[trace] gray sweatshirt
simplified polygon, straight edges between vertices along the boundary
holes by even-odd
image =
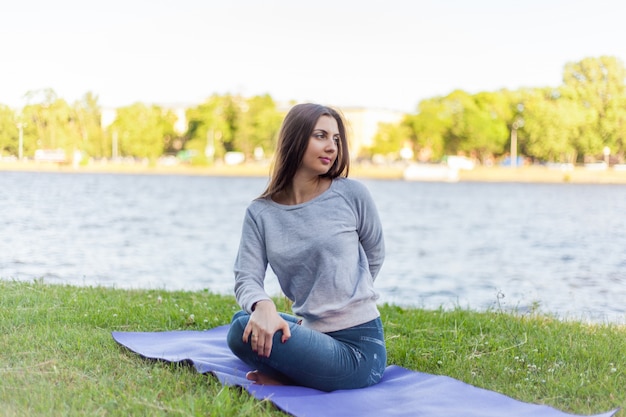
[[[268,263],[276,275],[283,292],[292,302],[293,313],[302,318],[304,326],[323,332],[340,330],[370,321],[379,316],[376,301],[378,296],[373,287],[373,283],[382,265],[384,257],[384,242],[382,229],[377,210],[368,190],[362,183],[346,178],[336,178],[325,192],[310,201],[296,205],[281,205],[268,198],[260,198],[253,201],[247,209],[243,225],[241,241],[234,268],[235,276],[235,296],[242,309],[250,313],[253,303],[271,298],[265,293],[263,285]]]

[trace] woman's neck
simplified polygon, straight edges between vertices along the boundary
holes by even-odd
[[[320,195],[329,188],[332,181],[331,179],[317,176],[312,178],[304,179],[300,178],[296,175],[290,187],[278,193],[273,199],[280,204],[291,205],[301,204],[311,200]]]

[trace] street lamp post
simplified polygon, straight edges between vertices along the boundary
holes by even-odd
[[[23,158],[23,131],[24,125],[21,121],[17,123],[18,131],[18,159],[20,162]]]
[[[517,120],[513,122],[511,132],[511,148],[510,153],[511,167],[516,169],[517,165],[517,131],[520,126],[518,120]]]

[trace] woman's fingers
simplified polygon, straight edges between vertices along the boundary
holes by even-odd
[[[244,331],[243,335],[243,339],[244,343],[250,343],[252,350],[257,353],[261,356],[269,357],[271,351],[272,343],[272,339],[273,335],[267,332],[265,332],[259,329],[253,329],[253,326],[248,326]]]
[[[245,343],[251,343],[251,342],[253,331],[252,327],[250,323],[248,323],[244,329],[242,337],[242,341]]]
[[[281,329],[283,332],[282,339],[281,337],[281,342],[284,343],[291,337],[291,334],[289,324],[286,320],[283,320],[283,325],[282,323]]]
[[[275,330],[269,330],[259,324],[256,318],[250,320],[244,330],[243,335],[243,343],[250,343],[252,350],[260,355],[258,356],[269,357],[271,353],[273,345],[273,336],[278,331],[282,331],[281,343],[285,343],[291,336],[290,328],[288,322],[277,315],[277,321],[269,322],[267,327]]]
[[[257,338],[257,345],[256,352],[261,356],[265,357],[269,357],[271,351],[272,345],[272,339],[273,335],[269,334],[262,335]],[[253,350],[255,350],[254,345],[253,346]]]

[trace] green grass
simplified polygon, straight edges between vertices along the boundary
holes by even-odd
[[[255,400],[240,389],[223,387],[212,377],[198,374],[186,366],[144,360],[116,344],[110,335],[111,331],[203,330],[227,323],[237,307],[232,297],[214,295],[207,291],[192,292],[152,290],[123,290],[107,288],[48,285],[41,282],[0,281],[0,416],[130,416],[286,416],[269,403]],[[433,311],[382,305],[380,309],[385,327],[390,363],[424,372],[446,375],[529,402],[546,404],[575,414],[591,414],[626,406],[626,329],[616,325],[589,325],[577,322],[564,322],[539,314],[517,316],[498,311],[475,312],[462,309]]]

